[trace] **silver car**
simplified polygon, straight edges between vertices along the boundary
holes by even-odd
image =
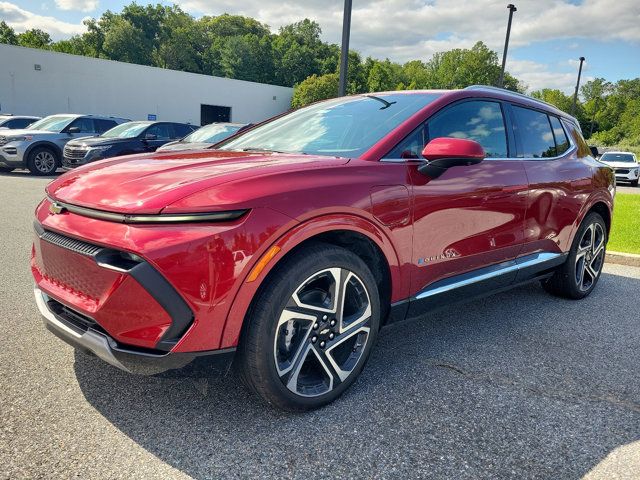
[[[61,162],[63,149],[67,142],[76,138],[98,135],[128,120],[114,117],[72,114],[56,114],[44,118],[22,130],[0,130],[0,172],[7,172],[17,168],[28,168],[33,175],[51,175],[61,166]]]
[[[19,116],[7,114],[0,114],[0,130],[5,129],[25,129],[35,122],[41,119],[40,117],[28,116]]]
[[[631,186],[637,187],[640,179],[640,166],[635,154],[631,152],[617,152],[611,151],[603,154],[599,159],[599,161],[608,165],[614,169],[616,181],[630,182]]]

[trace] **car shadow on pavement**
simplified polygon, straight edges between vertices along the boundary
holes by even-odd
[[[640,336],[636,300],[640,287],[640,279],[604,274],[596,291],[584,301],[570,301],[551,297],[537,284],[443,310],[384,328],[361,379],[341,398],[321,410],[304,414],[287,414],[269,407],[247,392],[233,373],[211,372],[204,363],[187,367],[184,371],[153,377],[130,376],[84,354],[76,353],[75,372],[81,389],[90,404],[127,436],[168,464],[195,478],[316,477],[545,478],[578,478],[595,468],[612,450],[640,439]]]
[[[30,177],[34,179],[55,179],[65,171],[59,170],[55,173],[51,175],[41,176],[37,176],[32,174],[27,170],[15,170],[10,172],[0,172],[0,177],[8,177],[25,178]]]

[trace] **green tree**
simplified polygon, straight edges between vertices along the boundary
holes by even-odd
[[[336,97],[338,93],[339,78],[338,74],[333,73],[320,76],[314,74],[300,83],[295,85],[292,100],[292,108],[298,108],[317,101]]]
[[[397,64],[392,62],[388,59],[382,61],[374,60],[372,65],[368,73],[367,82],[368,92],[374,92],[395,90],[403,80],[401,67]]]
[[[17,45],[18,41],[18,38],[13,28],[8,25],[3,19],[0,23],[0,43],[4,44]]]
[[[49,34],[39,29],[31,29],[17,35],[17,41],[18,45],[25,47],[33,48],[46,49],[50,46],[52,42]]]
[[[220,64],[223,72],[226,77],[258,82],[269,82],[273,80],[273,75],[274,69],[270,38],[265,36],[261,38],[254,34],[247,34],[247,35],[231,37],[227,39],[221,52]]]
[[[121,17],[116,17],[112,21],[110,26],[104,37],[104,41],[102,46],[104,54],[107,58],[119,61],[148,65],[152,65],[152,52],[149,46],[148,40],[144,33],[141,29],[137,28],[127,20]]]

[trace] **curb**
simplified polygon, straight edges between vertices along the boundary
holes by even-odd
[[[608,263],[619,264],[629,266],[633,266],[640,267],[640,255],[634,254],[625,253],[617,252],[606,252],[605,262]]]

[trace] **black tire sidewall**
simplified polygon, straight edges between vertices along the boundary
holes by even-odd
[[[27,164],[29,171],[33,174],[38,176],[42,176],[53,175],[57,170],[60,166],[60,162],[59,155],[52,149],[48,147],[35,147],[29,152]],[[37,169],[35,165],[35,159],[36,155],[42,151],[46,151],[52,154],[55,160],[54,169],[48,172],[43,172]]]
[[[289,411],[302,411],[317,408],[333,401],[355,382],[365,365],[376,341],[381,315],[379,294],[375,280],[370,270],[362,260],[350,251],[331,245],[317,244],[298,252],[284,262],[264,281],[269,283],[256,299],[250,313],[247,336],[243,339],[255,347],[256,358],[246,360],[252,361],[253,367],[243,373],[249,382],[259,394],[269,402]],[[274,339],[276,332],[277,320],[293,292],[308,278],[316,272],[333,267],[345,268],[353,272],[361,279],[368,291],[372,312],[369,336],[366,347],[357,365],[347,379],[328,393],[317,397],[304,397],[291,392],[278,376],[273,356]],[[242,355],[247,355],[251,349],[243,350]],[[252,372],[257,366],[258,372]]]

